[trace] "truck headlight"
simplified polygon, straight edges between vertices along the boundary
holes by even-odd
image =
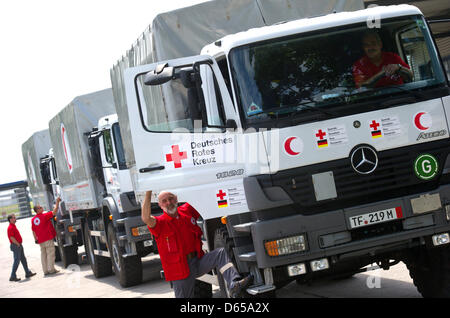
[[[137,227],[131,228],[131,232],[133,236],[141,236],[146,234],[150,234],[150,232],[147,226],[139,226],[141,227]]]
[[[441,234],[440,234],[432,236],[433,245],[436,246],[442,245],[450,243],[450,238],[449,233],[443,233]]]
[[[275,240],[267,241],[264,243],[266,251],[269,256],[279,256],[291,254],[304,251],[306,250],[306,240],[304,235],[296,235],[298,236],[293,236],[285,238]]]
[[[310,262],[311,270],[314,271],[319,271],[324,270],[329,268],[329,263],[327,258],[322,258],[324,259],[315,260]]]

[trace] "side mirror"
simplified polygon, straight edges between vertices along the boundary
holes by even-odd
[[[47,185],[51,184],[51,181],[49,168],[48,161],[41,161],[40,166],[40,171],[43,184]]]
[[[164,83],[168,82],[173,79],[174,75],[174,68],[172,67],[168,67],[168,66],[167,62],[166,64],[158,65],[158,67],[154,70],[147,73],[144,78],[144,84],[147,85],[151,86],[164,84]]]
[[[186,68],[180,70],[179,75],[181,81],[183,85],[186,89],[193,88],[195,87],[195,83],[194,72],[193,68]]]
[[[233,119],[227,119],[225,128],[228,128],[237,129],[237,125],[235,120]]]

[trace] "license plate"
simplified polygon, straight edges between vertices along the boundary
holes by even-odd
[[[143,242],[144,247],[148,247],[153,245],[153,241],[151,240],[147,240]]]
[[[389,221],[403,218],[402,207],[396,207],[388,209],[377,211],[365,214],[350,217],[350,226],[352,229],[356,228],[375,224]]]

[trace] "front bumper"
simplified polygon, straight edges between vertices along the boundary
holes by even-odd
[[[258,268],[269,268],[324,258],[332,258],[332,263],[366,255],[376,255],[388,250],[392,251],[404,249],[412,240],[450,231],[450,224],[445,206],[450,204],[450,185],[444,185],[433,191],[375,203],[311,215],[297,215],[262,221],[253,222],[251,226],[251,233],[256,253],[256,260]],[[307,247],[305,251],[282,256],[269,256],[265,249],[264,242],[291,236],[304,234],[307,240]],[[392,221],[351,230],[350,220],[351,217],[385,209],[393,208],[401,206],[403,213],[403,219]]]

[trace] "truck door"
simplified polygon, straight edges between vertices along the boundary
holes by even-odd
[[[174,60],[158,64],[150,64],[128,69],[124,72],[129,122],[136,166],[135,188],[136,192],[169,190],[176,193],[180,202],[188,202],[198,210],[205,219],[229,214],[240,213],[248,211],[243,185],[243,176],[267,172],[268,168],[267,157],[261,133],[254,131],[242,131],[239,117],[232,103],[226,85],[216,62],[205,55]]]
[[[120,190],[120,185],[118,181],[117,165],[117,161],[115,157],[115,153],[113,143],[113,139],[112,132],[110,128],[103,130],[102,134],[102,138],[100,138],[100,147],[102,156],[102,162],[105,184],[108,194],[112,195],[114,198],[118,197]]]

